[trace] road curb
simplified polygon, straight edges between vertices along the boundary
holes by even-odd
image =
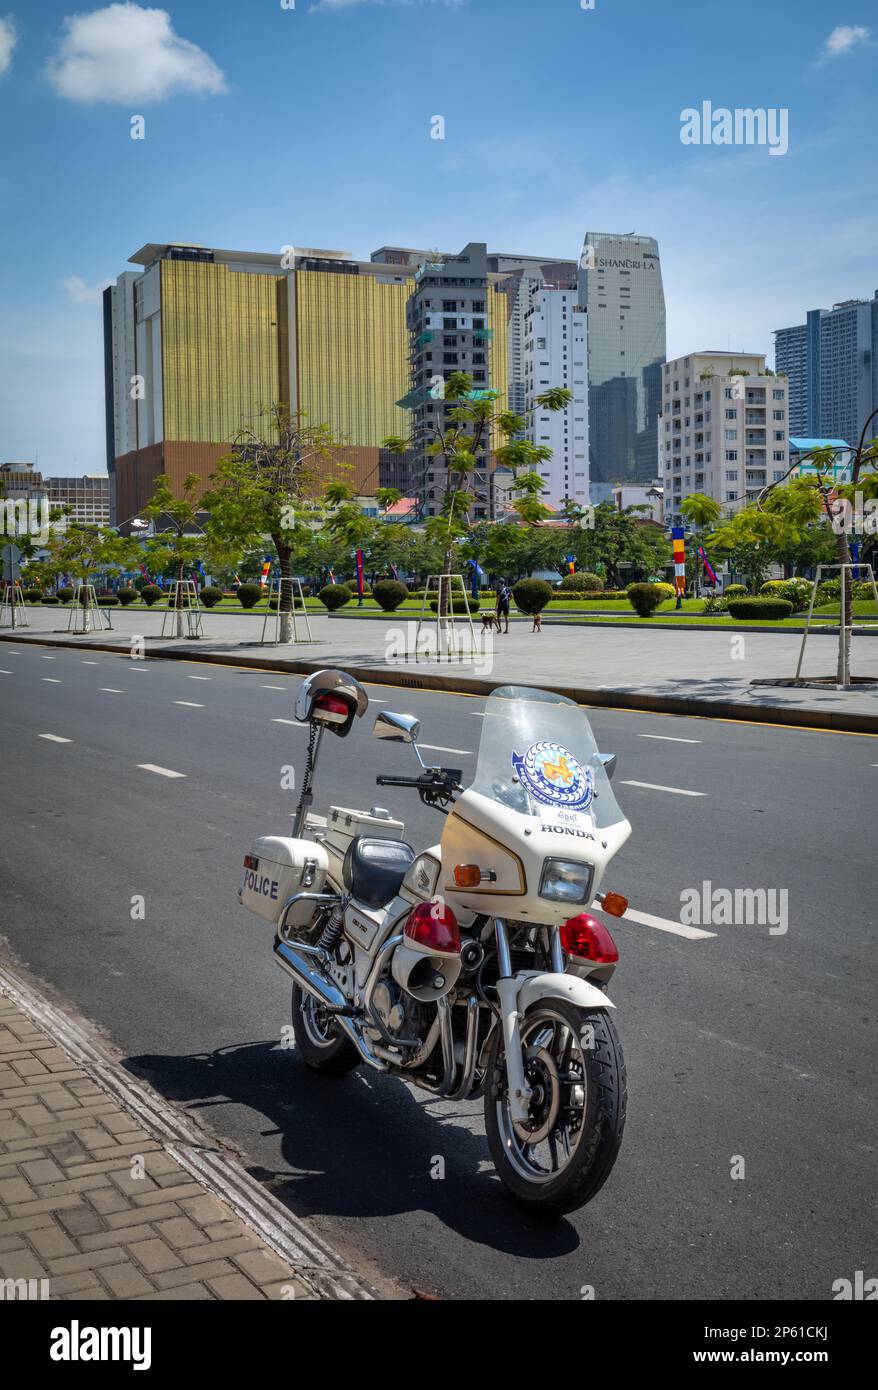
[[[842,732],[878,735],[878,715],[856,711],[785,707],[780,705],[754,706],[737,701],[651,693],[622,689],[598,689],[541,681],[541,688],[572,698],[578,703],[593,707],[641,710],[645,712]],[[411,667],[362,666],[341,660],[342,668],[363,683],[394,685],[407,689],[487,696],[510,681],[434,673],[420,675]],[[307,675],[324,668],[327,662],[199,651],[195,649],[156,649],[148,652],[148,659],[163,659],[229,666],[286,674]],[[99,642],[51,640],[0,633],[0,641],[101,651],[120,656],[129,655],[123,647]]]
[[[137,1125],[151,1135],[173,1159],[210,1193],[222,1199],[238,1218],[280,1257],[318,1298],[326,1300],[357,1301],[381,1300],[381,1295],[370,1282],[352,1268],[298,1218],[268,1192],[216,1139],[144,1082],[127,1072],[116,1057],[67,1013],[49,1001],[28,982],[6,965],[0,965],[0,990],[84,1071],[103,1092],[110,1094],[120,1108],[136,1117]]]

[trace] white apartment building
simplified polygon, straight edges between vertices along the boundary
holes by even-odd
[[[782,478],[788,467],[788,381],[767,372],[764,355],[726,352],[700,352],[668,362],[662,367],[662,408],[659,420],[659,463],[664,492],[665,524],[681,524],[680,506],[685,497],[697,492],[713,497],[727,514],[756,498],[765,485]]]
[[[588,409],[587,370],[587,313],[578,306],[578,291],[532,284],[526,313],[523,347],[523,368],[528,416],[528,436],[534,443],[552,448],[552,458],[538,468],[545,483],[543,502],[559,510],[567,498],[583,506],[589,503]],[[565,409],[555,412],[535,408],[535,397],[551,387],[565,387],[572,392],[572,400]]]
[[[87,525],[110,526],[109,479],[107,473],[78,476],[67,476],[49,477],[45,479],[50,508],[66,508],[71,521]]]

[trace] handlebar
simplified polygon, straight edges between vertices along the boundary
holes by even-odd
[[[416,788],[423,803],[428,806],[441,810],[451,802],[455,792],[461,790],[463,773],[462,769],[438,767],[424,770],[418,777],[378,775],[375,783],[380,786],[403,786]]]

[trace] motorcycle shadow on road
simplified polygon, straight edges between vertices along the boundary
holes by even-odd
[[[568,1219],[549,1221],[516,1207],[493,1172],[484,1138],[482,1101],[447,1103],[396,1078],[360,1069],[337,1081],[311,1074],[293,1050],[269,1041],[230,1045],[208,1053],[185,1056],[142,1055],[126,1059],[126,1067],[249,1155],[249,1170],[295,1212],[343,1218],[382,1218],[426,1211],[468,1240],[506,1253],[551,1260],[579,1248],[583,1239]],[[285,1169],[264,1166],[274,1158],[278,1137]],[[259,1114],[270,1122],[268,1129],[259,1125]]]

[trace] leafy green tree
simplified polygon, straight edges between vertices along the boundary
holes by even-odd
[[[121,537],[111,529],[70,521],[64,528],[52,530],[46,544],[47,556],[43,571],[55,580],[62,574],[68,574],[84,583],[93,582],[93,576],[100,571],[117,574],[135,565],[140,552],[137,542]]]
[[[425,449],[446,468],[447,484],[441,513],[426,522],[426,533],[442,544],[442,574],[452,574],[458,545],[469,533],[469,513],[475,498],[469,487],[482,452],[492,448],[496,463],[511,469],[514,476],[513,494],[515,509],[524,522],[533,525],[550,513],[539,499],[544,486],[537,471],[539,464],[551,458],[551,450],[520,437],[528,425],[526,419],[512,411],[497,408],[499,393],[492,390],[475,399],[471,374],[452,371],[444,383],[444,401],[456,402],[445,417],[440,411],[430,426],[431,435]],[[565,388],[554,388],[535,397],[534,409],[557,411],[566,407],[573,395]],[[424,442],[413,437],[387,436],[381,447],[396,454],[407,452]],[[506,442],[495,445],[498,438]]]
[[[274,404],[266,413],[266,426],[262,435],[251,429],[242,430],[234,442],[232,452],[221,459],[211,480],[215,484],[202,500],[210,512],[209,537],[219,545],[237,547],[238,553],[255,547],[269,537],[276,554],[282,580],[293,578],[292,559],[298,544],[304,546],[320,477],[329,466],[338,466],[336,451],[338,443],[328,425],[310,425],[302,412],[291,413],[283,404]],[[280,603],[280,641],[286,643],[292,639],[292,583],[282,583]]]

